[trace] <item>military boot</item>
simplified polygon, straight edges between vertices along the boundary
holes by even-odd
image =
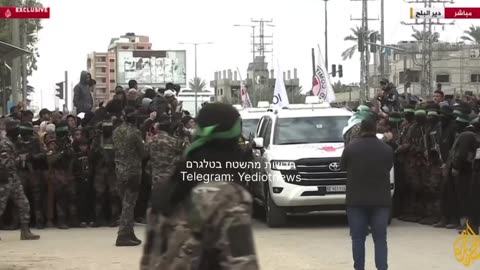
[[[443,218],[441,220],[433,225],[434,228],[445,228],[447,224],[446,220],[447,219]]]
[[[66,223],[66,218],[63,216],[59,216],[58,218],[57,225],[58,229],[69,229],[69,227]]]
[[[127,233],[129,234],[124,234],[118,235],[116,242],[116,246],[137,246],[141,244],[141,241],[137,239],[134,233]]]
[[[30,230],[28,224],[22,224],[21,227],[21,240],[36,240],[40,239],[40,236],[38,235],[33,234]]]
[[[142,241],[136,237],[135,233],[133,231],[131,234],[131,238],[140,244],[142,243]]]

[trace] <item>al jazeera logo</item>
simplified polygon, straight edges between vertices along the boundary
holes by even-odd
[[[467,222],[467,229],[463,230],[461,234],[457,239],[454,244],[454,251],[455,257],[458,262],[462,264],[466,267],[470,267],[475,261],[480,259],[479,244],[480,246],[480,238],[473,230]]]

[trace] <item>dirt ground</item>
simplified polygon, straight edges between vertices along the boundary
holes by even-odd
[[[89,228],[64,230],[50,229],[33,232],[41,234],[41,241],[19,241],[19,231],[0,231],[0,270],[125,270],[138,269],[142,246],[119,248],[114,246],[116,228]],[[261,222],[255,221],[254,231],[261,269],[274,270],[349,270],[354,268],[351,256],[351,244],[345,215],[321,215],[320,216],[298,217],[292,218],[290,227],[279,229],[269,229]],[[389,254],[389,269],[406,270],[434,269],[441,270],[480,269],[480,261],[474,262],[472,266],[467,268],[456,261],[454,256],[453,245],[458,235],[455,231],[402,222],[394,220],[388,234]],[[367,269],[374,269],[373,246],[371,236],[367,240]],[[140,225],[135,228],[139,239],[144,238],[144,227]]]

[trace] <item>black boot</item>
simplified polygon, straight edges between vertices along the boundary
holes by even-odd
[[[141,244],[141,241],[137,239],[133,233],[128,233],[130,234],[124,234],[118,235],[116,242],[116,246],[137,246]]]
[[[61,230],[68,229],[69,229],[69,227],[66,223],[66,218],[63,216],[59,216],[58,218],[57,225],[58,229],[63,229]]]
[[[40,239],[40,236],[38,235],[33,234],[30,230],[28,224],[22,224],[21,227],[21,240],[36,240]]]

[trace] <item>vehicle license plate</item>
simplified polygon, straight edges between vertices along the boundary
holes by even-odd
[[[344,185],[339,185],[337,186],[326,186],[326,191],[329,192],[346,192],[346,186]]]

